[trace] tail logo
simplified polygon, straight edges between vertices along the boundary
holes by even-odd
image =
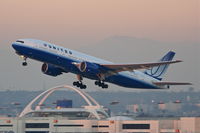
[[[159,80],[162,80],[163,76],[167,70],[167,68],[170,66],[168,65],[159,65],[161,66],[157,66],[152,68],[145,71],[145,75],[146,74],[155,78]],[[165,61],[171,61],[173,58],[175,54],[175,53],[171,51],[167,53],[164,57],[159,60],[160,62]]]

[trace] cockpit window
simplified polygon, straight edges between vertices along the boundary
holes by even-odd
[[[24,43],[24,41],[18,40],[16,42]]]

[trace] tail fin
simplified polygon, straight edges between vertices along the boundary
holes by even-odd
[[[144,73],[156,79],[161,80],[162,80],[163,77],[167,70],[169,66],[169,64],[165,64],[167,65],[162,65],[154,67],[151,68],[146,70],[145,72],[144,70]],[[173,58],[175,54],[175,52],[171,51],[169,51],[166,55],[159,60],[159,62],[166,61],[171,61]]]

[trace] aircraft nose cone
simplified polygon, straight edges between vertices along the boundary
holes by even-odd
[[[19,46],[15,43],[12,43],[12,47],[15,49]]]
[[[14,43],[12,43],[12,47],[15,48],[16,44]]]
[[[12,46],[16,51],[20,51],[20,50],[22,46],[18,43],[14,42],[13,44],[12,42]]]

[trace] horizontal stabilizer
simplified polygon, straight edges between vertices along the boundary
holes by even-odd
[[[170,85],[193,85],[191,83],[185,82],[153,82],[154,84],[159,86]]]

